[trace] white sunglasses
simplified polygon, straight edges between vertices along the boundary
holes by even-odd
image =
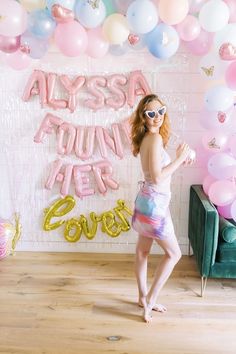
[[[163,106],[158,109],[159,110],[153,111],[147,110],[144,112],[147,117],[151,119],[154,119],[156,116],[157,115],[163,116],[166,112],[167,111],[166,106]]]

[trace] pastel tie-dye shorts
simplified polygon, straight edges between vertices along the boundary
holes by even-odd
[[[149,237],[154,239],[158,239],[162,240],[174,235],[174,229],[169,209],[169,206],[171,195],[170,193],[162,193],[157,191],[153,185],[146,182],[142,182],[140,190],[136,198],[135,203],[135,207],[134,212],[132,218],[132,227],[141,235]]]

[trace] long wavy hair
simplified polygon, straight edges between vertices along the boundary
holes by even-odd
[[[146,124],[146,120],[145,111],[149,103],[153,101],[158,101],[161,105],[165,104],[160,100],[158,96],[154,94],[149,94],[142,98],[139,103],[134,113],[131,123],[131,133],[132,151],[134,156],[138,155],[140,151],[140,147],[143,139],[145,135],[148,130]],[[163,123],[160,128],[159,134],[162,136],[164,148],[166,145],[170,137],[170,121],[167,113],[165,113]]]

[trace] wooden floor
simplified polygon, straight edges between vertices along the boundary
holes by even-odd
[[[194,259],[186,256],[182,258],[162,292],[160,302],[168,306],[168,312],[164,314],[154,313],[154,321],[150,324],[144,323],[141,318],[141,310],[136,306],[137,293],[133,269],[134,255],[55,253],[41,253],[19,252],[15,255],[0,262],[0,353],[41,354],[96,354],[100,353],[141,354],[206,354],[211,353],[217,354],[236,353],[236,282],[232,280],[209,280],[204,298],[199,298],[200,286],[200,279],[195,267]],[[152,277],[155,267],[161,256],[152,255],[150,259],[150,267],[149,276]]]

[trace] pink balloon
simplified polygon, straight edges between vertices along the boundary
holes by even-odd
[[[210,186],[215,182],[216,182],[216,179],[210,175],[208,175],[204,178],[203,183],[203,189],[206,195],[207,194],[208,196]]]
[[[21,35],[26,29],[27,27],[27,13],[23,6],[21,4],[14,0],[3,0],[1,1],[0,2],[0,35],[9,36],[13,36],[13,37]]]
[[[136,96],[146,96],[146,95],[151,93],[151,90],[148,84],[146,79],[140,70],[135,71],[131,72],[129,79],[128,94],[127,98],[127,102],[130,107],[133,107],[135,102]]]
[[[186,46],[192,54],[200,56],[204,55],[208,53],[212,45],[213,41],[213,34],[203,30],[204,29],[201,29],[200,34],[193,40],[185,43]]]
[[[74,15],[73,11],[70,10],[58,4],[54,4],[51,9],[51,13],[53,18],[54,18],[57,23],[62,23],[69,22],[73,20],[74,20]]]
[[[236,22],[236,4],[235,0],[224,0],[224,2],[228,5],[230,12],[229,22]]]
[[[124,132],[125,136],[127,140],[131,147],[131,130],[130,117],[126,119],[120,123],[120,126]]]
[[[77,157],[83,160],[86,160],[92,157],[94,149],[95,129],[93,126],[89,127],[78,126],[77,129],[75,144],[75,153]],[[87,135],[86,138],[86,142],[85,139],[85,134]]]
[[[229,205],[222,206],[218,206],[217,209],[219,214],[223,217],[228,219],[232,218],[231,212],[231,208],[232,204],[227,204]]]
[[[4,36],[0,35],[0,50],[6,53],[12,53],[16,51],[20,46],[20,36],[12,37]]]
[[[86,52],[88,55],[89,56],[95,58],[101,58],[105,56],[105,55],[108,51],[109,47],[109,43],[105,40],[102,29],[100,27],[98,28],[94,28],[87,31],[88,39],[88,44]]]
[[[64,122],[59,126],[57,136],[57,150],[58,154],[65,155],[69,155],[72,151],[74,145],[76,133],[76,129],[75,128],[72,124],[65,122]],[[64,144],[65,135],[67,132],[67,141],[65,145]]]
[[[180,37],[183,41],[191,41],[198,37],[200,33],[201,29],[200,24],[198,20],[195,16],[189,15],[187,15],[183,21],[175,26],[176,29]]]
[[[212,202],[218,206],[224,206],[231,203],[234,199],[236,195],[236,189],[234,183],[231,182],[226,180],[222,180],[224,181],[217,181],[212,184],[209,189],[209,197]]]
[[[24,90],[23,96],[22,97],[23,101],[27,101],[34,95],[39,95],[42,109],[47,103],[47,85],[46,76],[44,72],[40,70],[34,70],[29,79]],[[36,86],[35,88],[35,84],[37,84]]]
[[[227,146],[228,139],[227,135],[219,131],[207,132],[203,134],[202,138],[202,142],[205,149],[214,152],[219,152],[224,151]]]
[[[219,153],[215,154],[211,157],[210,158],[208,162],[208,170],[210,174],[214,177],[218,179],[228,179],[235,175],[236,161],[233,157],[226,153],[222,152]]]
[[[104,129],[102,127],[98,126],[96,128],[96,137],[98,142],[100,153],[103,158],[106,158],[107,156],[107,149],[104,136]]]
[[[236,200],[232,203],[230,211],[231,215],[231,216],[234,220],[235,222],[236,220]]]
[[[107,186],[114,190],[118,189],[119,188],[119,184],[111,177],[113,173],[113,171],[111,163],[107,160],[102,160],[104,161],[98,162],[93,164],[93,170],[96,182],[100,193],[105,194],[107,190]]]
[[[42,142],[45,135],[46,134],[51,134],[53,131],[53,129],[57,129],[63,122],[64,121],[60,118],[48,113],[44,118],[34,138],[34,142],[39,143],[41,143]]]
[[[89,188],[89,185],[90,181],[89,177],[85,175],[85,174],[89,173],[92,169],[92,166],[88,164],[89,165],[75,166],[74,167],[73,173],[74,177],[75,189],[76,194],[79,198],[83,199],[83,197],[88,196],[95,194],[95,190],[93,188]]]
[[[6,55],[6,63],[12,68],[16,70],[23,70],[27,68],[32,62],[32,60],[29,56],[18,49],[16,52],[12,53]]]
[[[55,90],[55,85],[57,78],[57,74],[51,73],[49,73],[47,79],[47,104],[54,109],[63,109],[67,107],[67,101],[65,100],[59,99],[55,99],[53,95]]]
[[[230,137],[229,142],[229,146],[230,150],[234,157],[235,159],[236,157],[236,133],[235,133]]]
[[[107,86],[110,91],[114,94],[114,96],[107,98],[105,102],[109,106],[117,110],[118,109],[124,106],[126,102],[126,96],[124,92],[119,86],[124,86],[127,82],[127,78],[123,75],[119,74],[115,74],[113,75],[107,79]]]
[[[231,61],[236,59],[236,48],[232,43],[226,42],[221,45],[219,49],[219,55],[221,59],[227,61]]]
[[[60,78],[60,80],[63,85],[67,91],[69,96],[68,99],[68,107],[70,111],[70,112],[74,112],[76,108],[77,104],[77,98],[78,92],[85,82],[85,77],[83,76],[79,76],[75,78],[77,79],[72,80],[66,75],[61,75]]]
[[[88,107],[95,111],[104,107],[105,101],[105,97],[102,91],[100,89],[99,91],[99,86],[101,87],[105,87],[107,82],[105,78],[101,76],[94,76],[87,80],[87,86],[89,93],[91,93],[94,97],[95,95],[95,99],[88,99],[84,101],[84,104]]]
[[[236,90],[236,61],[230,63],[227,69],[226,70],[225,77],[226,83],[229,88],[234,91]]]
[[[73,169],[73,165],[71,164],[66,165],[62,172],[62,167],[63,163],[62,160],[57,160],[53,162],[50,173],[45,185],[45,188],[51,190],[57,181],[63,184],[61,186],[60,192],[62,196],[69,194],[69,189],[71,181]]]
[[[54,35],[55,42],[60,50],[65,56],[74,57],[78,56],[84,53],[86,50],[88,42],[87,34],[85,30],[77,21],[74,20],[67,23],[59,23],[56,28]]]

